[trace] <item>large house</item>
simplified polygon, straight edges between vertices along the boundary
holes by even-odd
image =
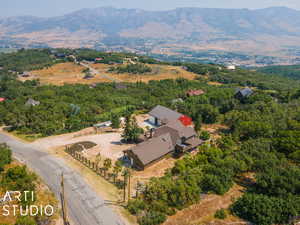
[[[247,87],[247,88],[242,89],[238,89],[236,93],[235,94],[235,98],[240,99],[246,98],[249,97],[254,93],[253,90]]]
[[[163,158],[167,155],[174,154],[180,155],[180,154],[194,150],[203,143],[198,137],[194,129],[190,126],[186,126],[180,119],[183,115],[173,111],[169,109],[167,111],[172,117],[165,120],[166,112],[165,107],[158,106],[153,110],[151,112],[152,116],[157,116],[155,121],[159,121],[163,118],[163,123],[167,123],[159,127],[150,131],[150,137],[145,141],[128,150],[124,151],[124,153],[130,160],[131,166],[139,170],[143,170]]]

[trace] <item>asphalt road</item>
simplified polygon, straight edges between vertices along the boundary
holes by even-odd
[[[62,171],[64,173],[65,189],[65,197],[67,201],[68,215],[70,219],[70,225],[123,225],[125,224],[115,212],[105,204],[105,200],[100,197],[81,177],[77,172],[72,169],[61,159],[51,155],[39,149],[37,149],[30,144],[21,142],[7,135],[0,133],[0,143],[5,142],[11,147],[14,157],[24,163],[36,172],[56,195],[60,200],[61,186],[60,184]]]

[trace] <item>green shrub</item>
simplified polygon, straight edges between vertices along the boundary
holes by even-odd
[[[19,217],[16,222],[15,225],[37,225],[37,224],[33,218],[27,217]]]
[[[239,217],[258,225],[284,224],[288,223],[289,220],[294,217],[299,215],[300,211],[300,198],[295,196],[289,196],[285,198],[270,197],[265,195],[251,194],[245,194],[234,203],[232,207],[232,211]]]
[[[225,219],[227,216],[225,209],[221,209],[217,210],[214,216],[215,218],[220,219]]]
[[[0,172],[3,171],[5,165],[10,164],[12,159],[12,153],[8,146],[5,144],[0,144]]]
[[[144,201],[140,199],[136,199],[134,200],[130,200],[127,205],[127,208],[130,213],[136,215],[141,211],[145,209],[146,205]]]
[[[162,223],[165,222],[166,218],[166,215],[160,212],[152,211],[148,212],[146,212],[148,213],[144,216],[138,219],[138,223],[141,225],[157,225]]]
[[[123,73],[140,74],[148,73],[152,72],[152,68],[144,64],[139,63],[137,64],[131,64],[114,67],[111,67],[109,71],[119,73]]]
[[[210,139],[210,133],[206,131],[202,131],[200,135],[200,139],[205,140],[205,141]]]

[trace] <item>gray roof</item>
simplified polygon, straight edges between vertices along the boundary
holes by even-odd
[[[237,94],[238,93],[239,93],[244,97],[248,97],[253,94],[253,93],[252,89],[248,88],[246,88],[238,90]]]
[[[180,138],[179,133],[178,131],[168,126],[162,126],[162,127],[155,129],[154,132],[153,137],[156,138],[154,137],[159,137],[165,134],[169,134],[170,135],[173,146],[175,147],[175,146],[177,142]]]
[[[167,123],[171,121],[179,119],[183,115],[177,112],[163,106],[157,105],[154,109],[149,112],[149,116],[150,115],[159,119]]]
[[[40,102],[35,100],[31,98],[29,99],[28,100],[25,104],[27,106],[35,106],[40,105]]]
[[[156,137],[155,137],[147,141],[141,143],[131,149],[131,150],[139,159],[144,165],[146,165],[166,155],[174,150],[174,148],[171,137],[169,133]]]
[[[168,133],[171,135],[172,142],[174,146],[175,146],[179,139],[184,138],[188,139],[189,138],[193,136],[196,136],[196,134],[195,130],[191,127],[187,127],[182,124],[179,120],[175,120],[168,123],[168,124],[158,128],[154,130],[154,137],[157,137],[162,135]]]
[[[181,121],[177,120],[176,121],[172,121],[165,126],[167,126],[174,129],[178,131],[179,133],[180,138],[184,137],[185,138],[189,138],[193,136],[197,135],[194,129],[195,128],[189,127],[187,127],[182,124]]]

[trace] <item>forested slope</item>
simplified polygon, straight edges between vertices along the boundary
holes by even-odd
[[[127,88],[117,89],[113,83],[100,83],[93,87],[86,85],[66,85],[62,86],[40,85],[38,81],[20,82],[6,70],[0,71],[0,97],[7,99],[0,103],[0,123],[22,133],[37,134],[44,136],[74,131],[93,125],[94,123],[122,116],[128,111],[147,111],[159,104],[175,109],[192,117],[196,125],[220,123],[225,125],[230,129],[220,133],[223,138],[202,147],[197,155],[185,157],[177,161],[174,167],[161,178],[154,178],[147,184],[139,198],[129,202],[128,207],[129,211],[137,216],[140,224],[147,225],[161,224],[170,215],[201,200],[201,194],[215,193],[221,195],[225,193],[236,183],[241,184],[245,174],[253,174],[250,184],[245,185],[246,193],[231,206],[231,213],[259,225],[285,224],[300,215],[299,199],[300,189],[300,86],[298,81],[279,76],[275,76],[239,69],[232,72],[221,66],[183,63],[173,63],[198,74],[198,79],[191,81],[182,79],[172,80],[152,81],[146,84],[140,82],[127,84]],[[252,87],[254,94],[247,98],[238,100],[234,96],[236,89],[246,86]],[[201,89],[206,93],[200,96],[186,97],[186,90]],[[25,105],[29,97],[41,103],[36,106]],[[219,86],[209,85],[208,81],[217,81],[223,84]],[[172,100],[182,98],[184,102]],[[164,63],[153,60],[152,63]]]

